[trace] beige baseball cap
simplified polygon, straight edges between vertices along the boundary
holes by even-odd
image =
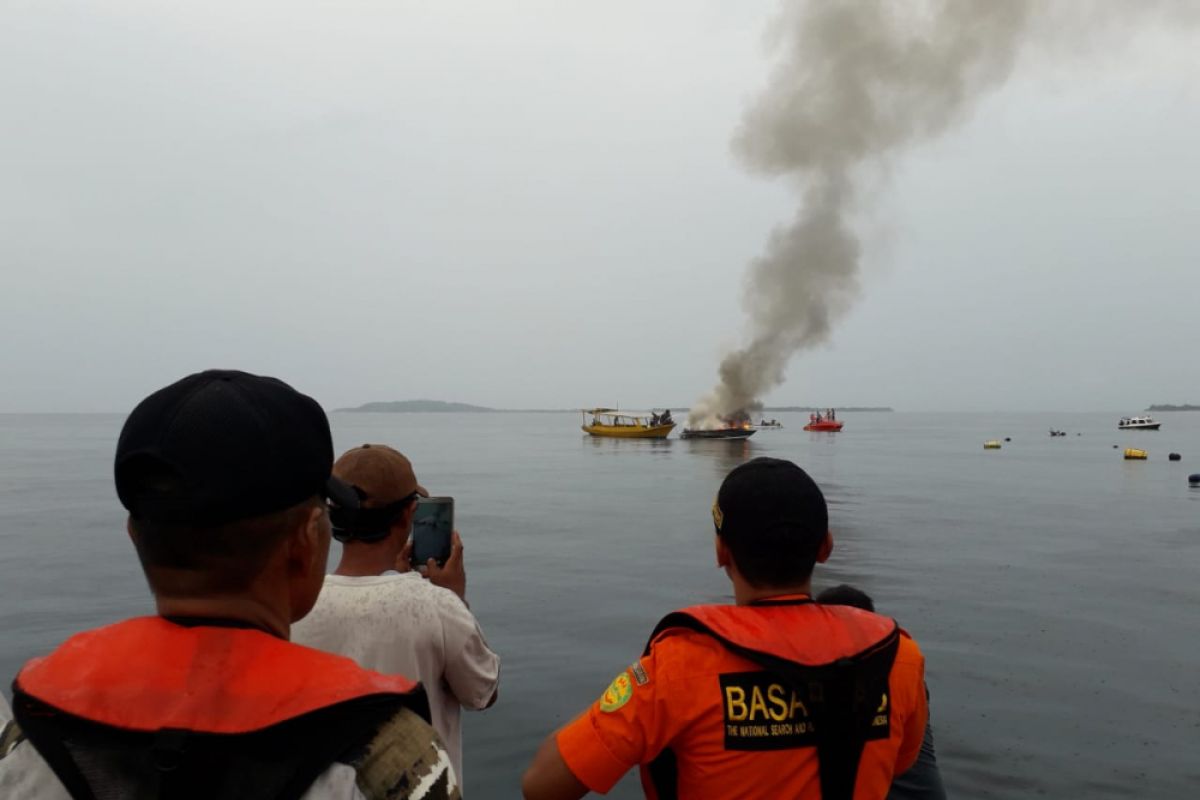
[[[417,481],[411,462],[403,454],[391,447],[380,444],[364,444],[343,453],[333,465],[333,475],[357,489],[360,494],[363,507],[368,508],[383,507],[401,500],[415,493],[428,497],[428,492]]]

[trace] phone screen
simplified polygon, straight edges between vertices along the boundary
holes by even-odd
[[[414,566],[424,566],[431,557],[440,565],[444,564],[451,551],[451,537],[453,529],[453,497],[429,497],[419,498],[414,517],[412,535],[412,554],[411,561]]]

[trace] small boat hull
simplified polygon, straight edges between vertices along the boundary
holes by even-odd
[[[810,423],[804,426],[803,430],[807,431],[824,432],[838,432],[842,430],[844,423],[840,421],[821,421],[823,422]]]
[[[1155,422],[1156,423],[1119,425],[1119,430],[1159,430],[1161,423]]]
[[[715,439],[734,440],[750,438],[756,431],[752,428],[721,428],[712,430],[684,429],[681,433],[681,439]]]
[[[666,439],[675,426],[674,422],[665,425],[649,426],[627,425],[583,425],[581,430],[593,436],[608,438],[657,439]]]

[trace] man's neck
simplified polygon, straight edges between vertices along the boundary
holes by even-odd
[[[734,587],[735,603],[740,606],[747,605],[760,601],[780,597],[796,595],[811,595],[811,579],[793,586],[783,587],[768,587],[764,588],[756,587],[742,581],[734,581]]]
[[[377,545],[354,544],[344,546],[341,559],[335,571],[336,575],[352,577],[377,576],[388,570],[395,569],[395,563],[398,552],[397,548],[381,544]]]
[[[275,608],[256,597],[239,595],[226,595],[210,597],[170,597],[161,595],[156,597],[157,613],[163,617],[201,618],[239,621],[286,640],[290,638],[290,616],[282,608]]]

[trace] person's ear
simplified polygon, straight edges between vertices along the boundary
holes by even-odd
[[[716,564],[718,568],[727,568],[732,562],[731,554],[728,547],[719,535],[714,535],[714,540],[716,560]]]
[[[817,563],[825,563],[832,553],[834,544],[831,532],[827,531],[819,548],[816,559]]]
[[[410,535],[417,505],[417,501],[413,500],[401,513],[392,524],[391,529],[391,535],[396,537],[401,544],[406,543]]]
[[[126,530],[129,537],[135,548],[137,548],[139,541],[139,536],[133,524],[131,516],[127,517]]]
[[[315,507],[308,511],[302,524],[288,540],[288,572],[297,575],[309,575],[314,567],[323,570],[324,564],[316,565],[323,550],[322,543],[324,509]]]
[[[288,538],[283,554],[284,564],[282,568],[286,571],[290,606],[290,622],[296,622],[312,610],[322,587],[331,537],[331,527],[327,509],[323,503],[308,510]]]

